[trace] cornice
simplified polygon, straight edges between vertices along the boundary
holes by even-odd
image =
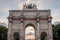
[[[9,12],[38,12],[36,11],[41,12],[50,12],[50,10],[9,10]]]
[[[52,19],[52,17],[42,18],[18,18],[8,17],[8,21],[9,19],[16,20],[22,20],[20,19],[29,20],[37,20],[37,19],[41,20],[45,20]]]

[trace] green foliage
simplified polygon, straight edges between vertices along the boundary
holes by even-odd
[[[0,26],[0,40],[7,40],[7,28],[4,26]]]
[[[52,25],[53,29],[53,36],[54,40],[60,40],[60,23],[56,25]]]

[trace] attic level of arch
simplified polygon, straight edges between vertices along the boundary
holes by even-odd
[[[8,20],[12,19],[10,20],[38,20],[36,21],[41,20],[46,20],[51,21],[52,17],[51,18],[50,10],[11,10],[10,9],[9,14]],[[35,17],[28,18],[30,17],[26,18],[24,14],[26,12],[35,12],[34,15],[35,13],[37,14],[33,16]],[[39,12],[45,12],[43,13],[48,12],[48,15],[46,16],[41,16],[38,14],[43,14]],[[20,14],[21,15],[17,16],[12,15],[16,12],[18,15],[19,13],[17,12],[20,12]]]

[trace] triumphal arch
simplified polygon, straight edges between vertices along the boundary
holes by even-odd
[[[52,17],[51,17],[51,11],[48,9],[48,10],[38,10],[37,7],[34,3],[30,3],[29,5],[28,3],[23,4],[23,7],[22,10],[9,10],[9,16],[8,16],[8,40],[53,40],[53,33],[52,33],[52,23],[51,23]],[[29,26],[31,27],[32,26],[34,29],[35,30],[34,39],[31,39],[31,38],[33,38],[33,36],[30,36],[30,39],[28,39],[28,37],[26,37],[26,35],[25,35],[25,29]],[[30,31],[27,31],[27,33]],[[29,33],[31,35],[32,33]],[[29,35],[27,34],[27,35]],[[32,31],[32,30],[31,31]],[[26,38],[25,37],[26,37]]]

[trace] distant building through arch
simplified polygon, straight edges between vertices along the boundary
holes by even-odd
[[[25,28],[25,40],[35,40],[35,32],[36,34],[35,30],[35,26],[32,24],[27,24]],[[29,31],[28,32],[28,30],[29,30]]]

